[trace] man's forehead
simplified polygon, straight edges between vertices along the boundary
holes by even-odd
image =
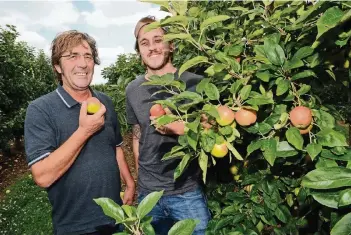
[[[70,53],[85,51],[83,52],[88,52],[90,53],[92,51],[90,46],[89,45],[86,41],[83,41],[83,42],[76,44],[78,45],[73,46],[69,49],[66,51],[72,52]]]
[[[144,39],[146,39],[158,37],[162,37],[164,36],[164,32],[162,28],[157,28],[147,32],[146,33],[144,28],[142,28],[139,33],[138,40],[139,38],[139,42],[140,41]]]

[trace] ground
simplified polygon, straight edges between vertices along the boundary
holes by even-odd
[[[25,160],[25,156],[24,152],[23,145],[17,148],[12,145],[10,153],[10,157],[6,157],[0,153],[0,200],[5,193],[5,189],[9,186],[24,174],[29,172],[29,169]],[[132,174],[135,180],[136,174],[135,167],[135,163],[132,150],[132,135],[129,133],[123,136],[124,140],[122,147],[124,151],[125,157],[126,159]]]

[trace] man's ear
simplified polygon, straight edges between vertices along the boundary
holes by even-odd
[[[169,46],[170,48],[170,52],[173,52],[174,50],[174,44],[171,42]]]
[[[61,65],[56,64],[55,66],[54,64],[55,69],[58,73],[62,74],[62,70],[60,66]]]

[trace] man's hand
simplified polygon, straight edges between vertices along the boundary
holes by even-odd
[[[170,123],[156,128],[156,132],[157,130],[160,134],[167,135],[184,135],[185,133],[185,122],[183,121],[176,121],[171,123]]]
[[[131,182],[126,184],[126,187],[123,198],[123,204],[126,205],[132,205],[133,201],[134,201],[135,189],[135,185],[134,181]]]
[[[87,112],[87,102],[83,100],[82,105],[80,110],[79,123],[79,128],[86,134],[84,135],[90,136],[92,135],[99,130],[104,126],[105,118],[104,113],[105,115],[106,109],[105,107],[102,103],[99,111],[92,115],[88,115]]]

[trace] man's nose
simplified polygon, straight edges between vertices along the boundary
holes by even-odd
[[[87,64],[86,60],[83,55],[79,55],[79,57],[77,61],[77,66],[85,68],[86,66],[87,68]]]

